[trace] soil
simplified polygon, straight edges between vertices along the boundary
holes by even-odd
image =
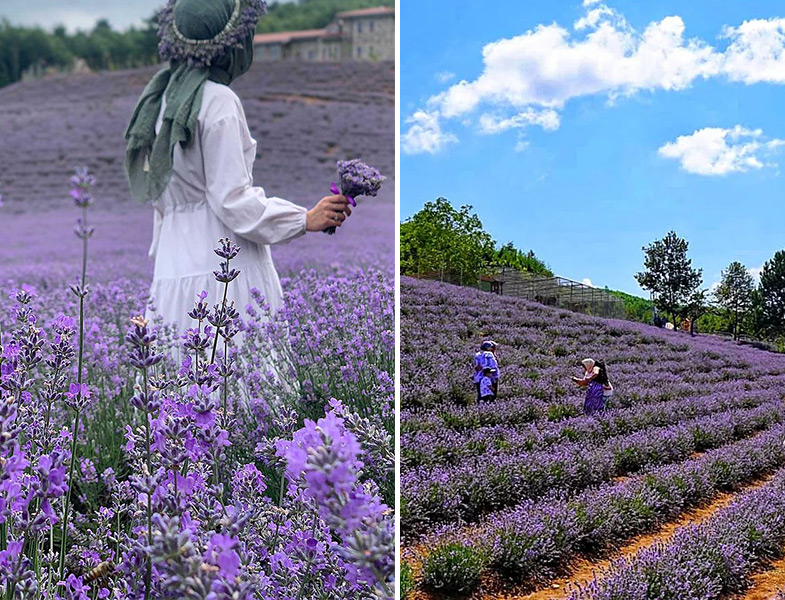
[[[785,557],[771,563],[765,571],[756,574],[751,577],[751,586],[746,593],[734,596],[728,600],[773,600],[779,590],[785,590]]]

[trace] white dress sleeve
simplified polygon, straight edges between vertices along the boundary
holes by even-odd
[[[261,245],[268,245],[282,243],[305,234],[307,209],[291,202],[275,197],[267,197],[262,187],[253,187],[253,179],[244,157],[244,124],[239,115],[229,114],[207,125],[201,134],[207,201],[220,220],[237,235]]]

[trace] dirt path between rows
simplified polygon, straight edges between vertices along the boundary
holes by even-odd
[[[779,590],[785,590],[785,556],[771,563],[766,570],[755,574],[750,577],[752,584],[745,594],[733,596],[728,600],[773,600]]]
[[[762,487],[772,478],[774,474],[769,474],[741,487],[733,493],[723,493],[718,495],[709,503],[699,508],[691,509],[682,514],[678,519],[664,525],[657,530],[634,538],[602,560],[591,560],[584,557],[577,557],[569,566],[569,575],[552,580],[547,587],[531,592],[521,592],[506,585],[496,574],[484,577],[480,587],[468,600],[565,600],[576,587],[585,585],[606,570],[614,560],[633,555],[659,542],[668,542],[679,528],[703,521],[732,502],[739,494]],[[419,574],[424,558],[427,554],[427,547],[417,546],[402,550],[402,559],[411,565],[417,578]],[[458,597],[431,593],[418,589],[409,596],[407,600],[447,600]],[[773,593],[766,595],[743,597],[743,600],[771,600]],[[781,582],[785,583],[785,561],[782,561],[782,571],[779,575]]]

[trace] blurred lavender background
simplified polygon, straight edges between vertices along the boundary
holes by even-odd
[[[91,211],[94,226],[92,276],[103,279],[119,276],[150,278],[153,266],[146,256],[152,229],[151,208],[134,203],[128,193],[123,170],[124,146],[123,133],[137,98],[156,68],[80,75],[57,75],[0,89],[0,191],[5,205],[0,209],[0,280],[71,277],[81,251],[78,239],[70,235],[74,211],[68,193],[68,179],[75,165],[88,165],[97,177],[96,202]],[[347,63],[340,64],[280,62],[254,65],[233,87],[244,103],[251,132],[259,144],[254,180],[268,192],[309,207],[329,191],[329,183],[336,180],[335,162],[342,159],[361,158],[389,177],[377,198],[363,199],[350,221],[334,236],[310,234],[290,244],[274,248],[275,261],[282,275],[305,267],[328,268],[352,266],[374,266],[392,272],[394,261],[394,66],[390,63]]]

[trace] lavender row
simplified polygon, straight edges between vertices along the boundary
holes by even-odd
[[[641,600],[653,598],[678,598],[682,600],[712,600],[742,591],[748,586],[750,574],[771,558],[782,555],[785,538],[785,471],[780,471],[774,479],[761,488],[745,493],[731,504],[700,524],[680,529],[668,543],[653,546],[628,559],[616,561],[605,575],[570,595],[570,600],[610,600],[620,598],[628,600]]]
[[[488,453],[481,458],[465,461],[456,467],[421,468],[411,470],[401,475],[402,505],[402,520],[407,531],[416,526],[444,521],[474,521],[484,514],[517,504],[525,500],[533,500],[557,491],[568,492],[580,490],[641,469],[646,466],[672,463],[684,460],[694,452],[719,447],[733,440],[743,438],[783,420],[785,409],[778,401],[749,409],[731,410],[671,426],[644,431],[621,437],[599,447],[571,444],[519,456],[502,453]]]
[[[457,528],[428,541],[442,545],[457,542],[477,550],[484,559],[484,566],[494,570],[515,583],[543,584],[564,568],[575,555],[602,552],[618,546],[636,535],[647,532],[678,516],[681,512],[713,498],[721,491],[731,490],[785,463],[785,450],[782,441],[785,436],[785,426],[776,426],[760,436],[720,448],[678,465],[670,465],[650,470],[643,476],[585,491],[570,499],[550,499],[536,503],[529,502],[515,509],[497,513],[469,534]],[[431,581],[436,588],[449,587],[449,579]]]
[[[406,468],[422,465],[456,464],[460,461],[490,451],[503,449],[510,452],[535,450],[565,441],[601,443],[613,437],[653,427],[659,427],[733,408],[749,408],[778,400],[781,392],[777,390],[761,390],[730,395],[725,393],[704,397],[670,401],[657,404],[646,404],[624,409],[609,410],[599,415],[574,417],[557,422],[531,423],[523,425],[505,424],[479,427],[468,431],[461,431],[437,426],[415,433],[401,434],[401,459]]]
[[[401,410],[401,433],[413,434],[421,431],[433,431],[446,427],[458,431],[504,424],[526,424],[539,421],[554,421],[583,414],[583,399],[578,394],[570,398],[504,397],[493,402],[463,406],[446,401],[431,409],[413,408]],[[614,376],[614,384],[622,392],[610,400],[608,407],[615,410],[632,407],[653,406],[667,402],[683,400],[691,400],[718,394],[717,381],[699,382],[692,380],[680,382],[676,386],[658,378],[671,376],[647,372],[648,384],[654,390],[641,390],[636,387],[622,388],[623,383]],[[737,395],[782,388],[782,376],[759,372],[753,381],[727,379],[730,375],[722,375],[726,378],[721,387],[721,391],[729,395]],[[456,364],[445,368],[460,369]],[[570,372],[566,366],[561,373]],[[506,383],[501,392],[505,392]]]

